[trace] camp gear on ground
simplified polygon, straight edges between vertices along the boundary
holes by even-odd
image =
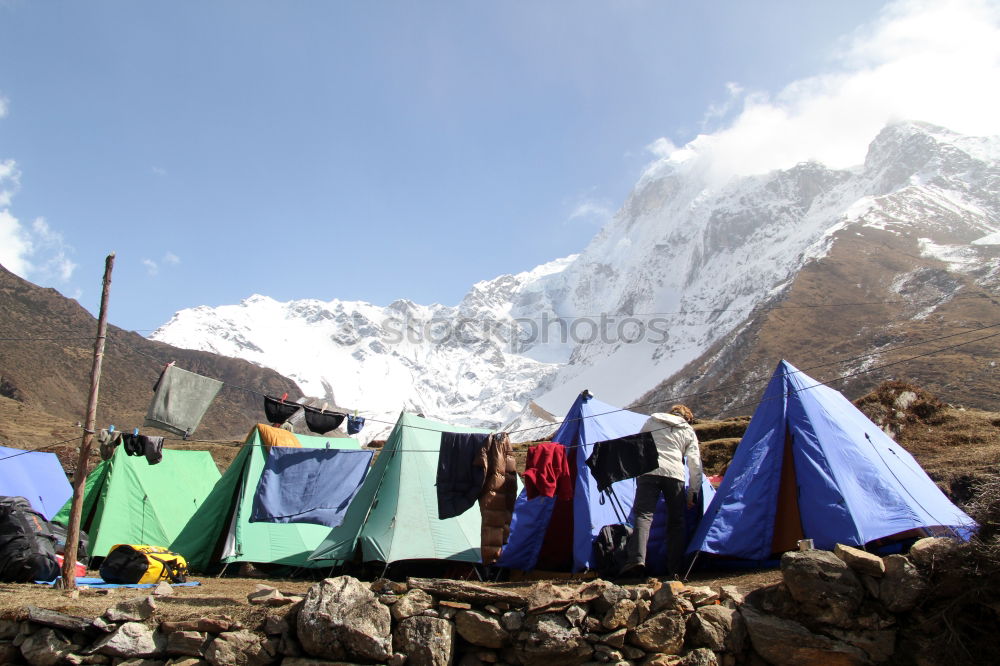
[[[331,562],[310,562],[308,557],[330,531],[329,527],[306,523],[284,523],[250,522],[254,496],[265,466],[268,450],[263,444],[270,435],[279,435],[286,444],[289,437],[297,446],[288,448],[331,448],[360,450],[360,444],[354,438],[327,438],[305,435],[298,435],[259,423],[251,429],[240,451],[185,527],[169,545],[172,551],[184,554],[192,571],[203,571],[214,563],[249,562],[330,568]]]
[[[442,520],[462,515],[477,502],[482,491],[486,471],[484,465],[475,465],[490,436],[485,433],[475,433],[441,432],[439,445],[440,449],[435,480],[438,519]]]
[[[565,447],[561,444],[554,442],[542,442],[528,447],[523,478],[527,498],[532,499],[538,496],[552,497],[557,496],[561,499],[573,499],[573,480]]]
[[[358,450],[295,448],[274,447],[270,450],[254,496],[250,522],[294,523],[309,523],[334,527],[341,523],[348,507],[365,477],[374,452]]]
[[[307,426],[312,433],[323,434],[338,428],[347,415],[342,413],[325,411],[311,406],[303,405],[304,416]]]
[[[594,568],[600,576],[606,579],[610,579],[618,575],[626,568],[627,554],[627,544],[633,528],[625,524],[613,524],[602,527],[594,543]]]
[[[614,482],[634,478],[656,469],[658,465],[658,452],[651,433],[646,432],[596,443],[592,453],[585,461],[595,479],[598,490],[603,491],[609,488]]]
[[[187,581],[188,567],[184,557],[165,548],[147,545],[131,544],[118,544],[113,546],[101,565],[99,572],[103,580],[112,583],[155,583],[161,581],[172,583],[182,583]]]
[[[33,509],[41,513],[46,520],[50,520],[60,509],[72,495],[72,489],[58,457],[54,453],[31,451],[0,446],[0,496],[20,496],[28,500]]]
[[[223,382],[188,371],[171,364],[165,368],[155,387],[155,391],[144,422],[144,427],[155,427],[183,436],[193,433],[197,428],[202,418],[223,385]]]
[[[55,539],[55,550],[56,554],[63,554],[65,550],[65,542],[67,534],[67,529],[63,524],[55,522],[50,522],[49,527]],[[87,561],[89,557],[89,535],[83,530],[79,530],[79,537],[77,553],[77,559]]]
[[[59,568],[56,560],[55,547],[55,539],[47,522],[41,514],[33,509],[29,501],[22,497],[0,497],[0,581],[9,582],[28,582],[36,580],[52,580],[59,575]]]
[[[267,421],[272,424],[278,424],[283,423],[300,409],[301,405],[289,402],[285,402],[276,398],[264,396],[264,410]]]
[[[839,392],[812,379],[783,360],[778,365],[738,447],[719,488],[690,544],[689,550],[752,560],[768,559],[774,554],[795,549],[798,539],[813,538],[816,548],[830,550],[838,543],[859,547],[880,539],[922,536],[931,533],[966,536],[976,523],[947,498],[913,458]]]
[[[151,466],[145,459],[127,456],[123,446],[118,448],[110,460],[101,462],[88,476],[84,491],[81,526],[91,537],[90,555],[96,557],[106,556],[112,546],[122,543],[145,543],[168,546],[187,524],[220,477],[217,466],[207,451],[164,450],[162,462]],[[67,524],[71,504],[67,502],[53,520]]]

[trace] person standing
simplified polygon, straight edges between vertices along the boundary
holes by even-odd
[[[691,411],[686,405],[678,404],[671,407],[668,413],[653,413],[643,426],[642,432],[651,432],[658,455],[658,468],[638,477],[634,505],[634,528],[626,546],[627,560],[619,576],[638,576],[644,574],[646,553],[651,522],[660,494],[664,496],[667,509],[667,576],[673,578],[681,575],[686,544],[685,509],[692,506],[702,483],[702,469],[698,439],[690,423],[694,419]],[[685,494],[685,463],[687,467],[688,489]]]

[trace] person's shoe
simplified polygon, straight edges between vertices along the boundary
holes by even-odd
[[[636,564],[626,565],[615,577],[616,580],[627,579],[641,579],[645,577],[645,566],[641,563]]]

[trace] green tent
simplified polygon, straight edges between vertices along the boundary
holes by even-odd
[[[363,560],[390,563],[402,560],[427,559],[480,563],[481,520],[478,505],[455,518],[439,520],[435,485],[441,432],[488,432],[481,429],[447,425],[409,414],[402,413],[377,459],[350,506],[341,525],[332,529],[310,558],[315,561],[353,560],[359,542]]]
[[[244,562],[279,564],[294,566],[330,566],[330,562],[311,562],[307,558],[330,530],[327,526],[303,523],[250,522],[253,500],[267,457],[267,449],[262,439],[261,429],[277,430],[265,425],[258,425],[251,430],[241,450],[200,508],[170,546],[171,550],[185,556],[191,569],[203,571],[216,560],[223,563]],[[361,446],[355,438],[338,438],[298,435],[279,431],[295,438],[305,448],[357,449]]]
[[[149,464],[144,456],[128,456],[123,446],[118,446],[110,459],[102,462],[89,474],[85,485],[80,527],[89,534],[89,555],[104,557],[115,544],[140,544],[169,547],[220,479],[220,474],[209,452],[199,451],[162,450],[162,460],[154,465]],[[68,524],[71,500],[53,518],[54,522]]]

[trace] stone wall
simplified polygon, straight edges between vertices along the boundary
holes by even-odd
[[[157,621],[155,596],[141,596],[118,604],[94,620],[28,607],[23,621],[0,620],[0,663],[63,664],[263,666],[269,664],[304,666],[338,663],[440,665],[523,664],[527,666],[556,666],[582,664],[721,665],[754,664],[845,664],[900,663],[900,628],[923,594],[927,583],[919,570],[949,547],[947,540],[923,540],[905,557],[897,554],[882,558],[851,548],[787,553],[782,559],[783,582],[751,593],[744,600],[735,588],[712,589],[650,580],[639,586],[620,586],[600,580],[572,586],[543,582],[520,588],[435,579],[363,582],[345,575],[316,583],[302,599],[289,598],[264,585],[249,601],[274,608],[260,627],[244,627],[220,615],[181,622]]]

